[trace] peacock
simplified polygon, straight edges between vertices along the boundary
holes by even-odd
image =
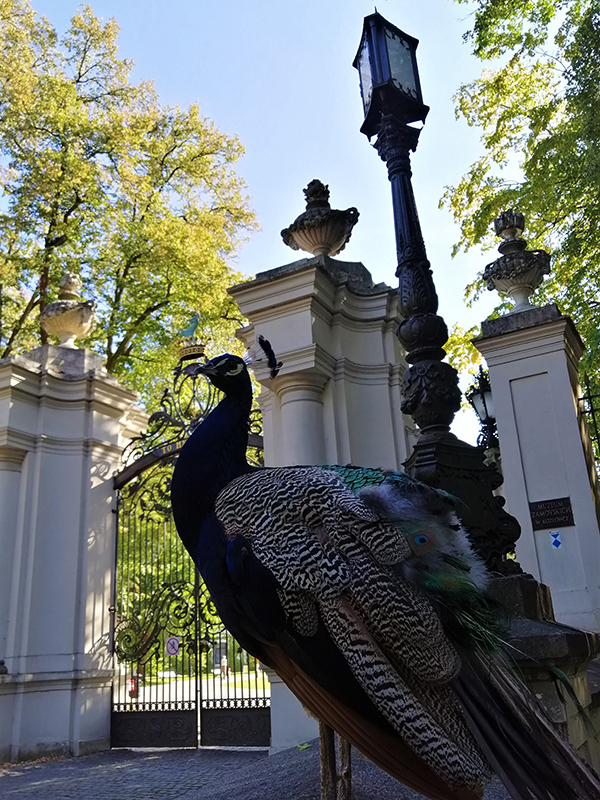
[[[246,462],[252,384],[244,359],[227,353],[194,367],[225,394],[219,404],[196,429],[182,448],[172,477],[171,500],[177,531],[201,573],[222,620],[241,646],[276,672],[307,709],[399,781],[435,800],[476,800],[495,771],[514,800],[599,800],[600,779],[552,726],[518,676],[503,648],[503,620],[485,591],[487,575],[458,519],[450,496],[399,473],[361,467],[333,465],[260,468]],[[261,340],[274,376],[280,367],[268,342]]]

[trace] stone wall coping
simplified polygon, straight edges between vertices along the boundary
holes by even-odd
[[[564,317],[555,303],[541,307],[533,307],[524,311],[502,315],[496,318],[486,320],[482,322],[482,337],[486,338],[517,330],[533,327],[544,323]]]
[[[237,293],[245,289],[274,281],[286,275],[290,275],[304,270],[317,268],[326,273],[336,286],[346,284],[355,293],[361,295],[379,294],[389,291],[391,287],[384,283],[374,284],[369,270],[360,262],[346,262],[334,259],[325,255],[318,255],[311,258],[306,258],[262,272],[258,273],[252,281],[233,287],[228,290],[233,296]]]
[[[546,336],[548,331],[552,331],[557,328],[565,331],[566,337],[571,343],[571,348],[575,351],[579,350],[579,358],[584,349],[584,345],[574,323],[571,318],[561,313],[556,304],[550,304],[543,307],[506,315],[493,319],[483,321],[481,336],[472,340],[477,347],[481,344],[486,345],[501,336],[507,345],[522,338],[529,340]],[[534,332],[531,328],[540,328],[539,333]],[[521,338],[517,335],[522,331],[526,333]]]
[[[397,314],[397,291],[383,285],[375,292],[358,293],[347,283],[338,283],[313,260],[300,270],[291,271],[269,281],[252,281],[229,288],[228,292],[236,301],[245,315],[252,318],[253,324],[258,325],[264,317],[271,321],[309,310],[313,311],[328,322],[332,313],[361,325],[372,323],[381,324],[381,318],[390,319]],[[385,298],[385,309],[382,315],[382,298]]]
[[[510,643],[519,653],[516,657],[520,664],[530,659],[544,662],[556,660],[573,660],[583,665],[587,664],[592,657],[600,652],[600,648],[597,634],[593,632],[580,630],[554,621],[541,621],[522,618],[513,619],[510,626]]]
[[[29,353],[11,356],[0,360],[0,374],[13,374],[13,383],[21,383],[31,376],[41,378],[49,387],[57,379],[64,388],[65,383],[85,386],[91,379],[99,387],[103,384],[103,392],[126,399],[127,406],[140,399],[137,393],[121,385],[116,377],[106,372],[102,365],[102,359],[91,351],[77,350],[49,345],[45,346]],[[73,368],[60,364],[62,353],[81,354]]]
[[[137,393],[120,385],[113,376],[92,370],[85,374],[75,375],[66,375],[23,356],[12,356],[0,361],[0,397],[8,392],[18,394],[34,403],[41,401],[51,406],[64,407],[65,403],[74,404],[91,403],[108,416],[119,417],[140,399]]]
[[[555,621],[551,597],[548,587],[539,583],[528,574],[510,576],[493,578],[488,589],[492,597],[505,608],[510,619],[509,634],[510,644],[517,650],[516,657],[520,663],[529,661],[570,660],[586,663],[596,654],[600,652],[600,644],[598,633],[580,630]]]
[[[555,319],[526,328],[520,328],[490,336],[483,336],[473,339],[472,343],[485,356],[488,366],[549,355],[561,350],[565,351],[570,370],[575,371],[584,347],[580,337],[571,319],[565,316],[561,316]]]

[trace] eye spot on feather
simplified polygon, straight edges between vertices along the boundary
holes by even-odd
[[[413,535],[408,537],[408,542],[412,552],[416,555],[423,555],[431,551],[435,545],[435,533],[428,531],[426,532]]]

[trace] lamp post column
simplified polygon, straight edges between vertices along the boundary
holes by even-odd
[[[491,570],[502,573],[521,570],[515,562],[506,558],[520,532],[518,522],[503,510],[504,499],[491,494],[502,482],[501,476],[483,463],[483,452],[459,440],[449,430],[461,400],[456,369],[443,361],[448,332],[445,322],[438,314],[438,300],[422,236],[411,183],[410,152],[416,149],[420,131],[409,124],[425,120],[429,109],[423,102],[416,59],[417,40],[397,28],[377,13],[365,17],[361,42],[354,64],[358,71],[365,117],[361,130],[368,138],[377,135],[375,147],[386,164],[392,192],[398,260],[399,306],[403,319],[397,330],[398,339],[404,347],[409,368],[404,375],[402,411],[413,418],[421,432],[412,454],[404,465],[408,472],[419,480],[444,489],[461,500],[459,513],[475,547]]]
[[[420,130],[410,126],[393,114],[382,115],[375,146],[387,167],[392,193],[398,263],[397,269],[399,305],[403,320],[395,331],[405,350],[409,368],[404,375],[402,411],[413,418],[420,430],[420,436],[405,466],[408,472],[419,480],[444,489],[462,501],[459,513],[475,548],[492,571],[505,575],[522,571],[516,561],[506,559],[520,533],[519,523],[504,510],[504,498],[492,495],[502,482],[501,474],[484,463],[482,451],[463,442],[450,432],[450,426],[461,402],[457,371],[444,361],[445,353],[443,346],[449,337],[445,321],[438,313],[438,299],[422,234],[411,181],[410,152],[416,149]]]
[[[416,150],[420,130],[400,122],[393,114],[382,116],[381,125],[375,146],[380,156],[387,166],[392,193],[398,265],[396,272],[399,282],[399,307],[404,318],[397,330],[398,338],[406,350],[409,367],[404,378],[402,411],[411,415],[420,428],[423,436],[438,438],[448,433],[455,414],[460,407],[461,397],[456,369],[441,360],[446,356],[443,347],[448,338],[448,330],[444,319],[437,314],[438,300],[422,235],[411,181],[410,152]]]

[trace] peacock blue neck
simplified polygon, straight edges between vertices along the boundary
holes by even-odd
[[[171,498],[175,522],[179,534],[190,552],[195,550],[204,522],[213,513],[215,500],[220,491],[233,479],[252,470],[246,459],[249,419],[252,400],[251,384],[248,377],[247,387],[241,387],[238,392],[227,395],[198,427],[181,450],[173,475],[171,487]]]

